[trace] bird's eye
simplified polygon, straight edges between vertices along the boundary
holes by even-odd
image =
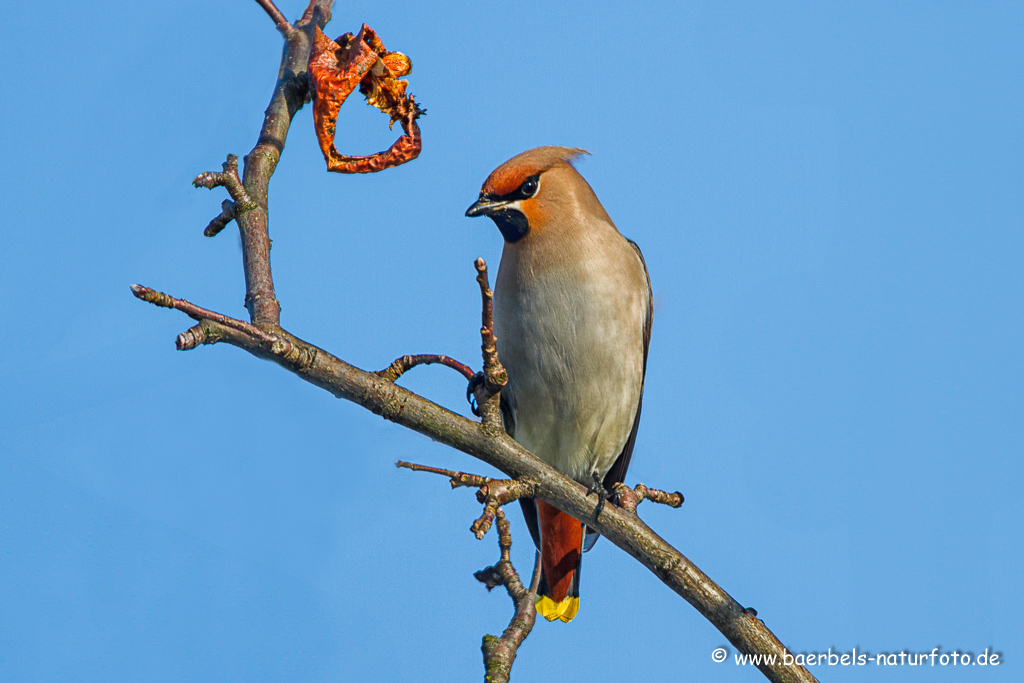
[[[529,178],[520,186],[519,191],[522,197],[527,198],[534,196],[538,190],[539,184],[537,176],[534,176]]]

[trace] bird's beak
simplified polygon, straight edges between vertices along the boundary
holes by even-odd
[[[490,215],[506,207],[510,203],[507,201],[493,200],[487,197],[481,197],[478,201],[468,208],[465,214],[468,217],[475,217],[483,215]]]

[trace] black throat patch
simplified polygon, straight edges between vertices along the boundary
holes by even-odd
[[[527,217],[520,211],[513,209],[505,209],[489,214],[489,216],[494,222],[503,236],[504,240],[510,243],[514,243],[523,238],[529,231],[529,225]]]

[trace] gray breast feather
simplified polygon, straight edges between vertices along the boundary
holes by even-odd
[[[532,278],[530,282],[495,292],[495,324],[499,355],[511,378],[505,390],[514,412],[515,438],[540,458],[582,483],[591,484],[594,474],[603,478],[623,449],[636,416],[643,380],[643,331],[649,303],[646,286],[639,288],[605,270],[596,277],[575,277],[570,283],[560,274]]]

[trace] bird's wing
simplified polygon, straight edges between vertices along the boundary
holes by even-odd
[[[539,551],[541,544],[538,513],[536,503],[533,498],[518,498],[521,506],[527,526],[536,547]],[[503,391],[498,398],[504,427],[509,436],[515,438],[515,416],[514,405],[507,392]]]
[[[646,373],[647,358],[651,334],[653,311],[653,297],[649,274],[645,261],[638,245],[631,240],[627,240],[636,252],[644,268],[648,292],[648,305],[645,318],[643,334],[643,375],[641,381],[641,388],[635,418],[628,438],[621,453],[603,480],[603,486],[609,492],[616,483],[623,482],[630,462],[635,443],[642,408],[643,384]]]

